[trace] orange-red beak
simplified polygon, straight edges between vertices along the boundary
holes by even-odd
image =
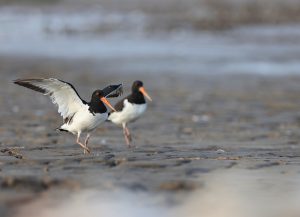
[[[100,100],[104,103],[110,108],[114,111],[116,112],[116,110],[115,109],[105,97],[101,97]]]
[[[148,100],[152,101],[151,97],[149,96],[144,87],[140,87],[139,90]]]

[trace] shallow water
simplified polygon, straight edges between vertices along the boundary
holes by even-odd
[[[93,10],[69,12],[54,11],[46,12],[36,9],[17,9],[13,7],[5,7],[0,9],[0,55],[42,57],[74,59],[88,59],[92,61],[117,62],[122,64],[109,64],[109,71],[143,73],[175,73],[182,74],[186,73],[207,74],[220,73],[224,74],[233,73],[242,73],[273,75],[299,74],[300,62],[300,25],[267,25],[236,27],[232,29],[216,31],[195,30],[186,28],[169,31],[152,31],[146,28],[149,17],[139,12],[121,13],[111,13],[99,10]]]

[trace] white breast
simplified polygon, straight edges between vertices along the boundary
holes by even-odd
[[[88,132],[92,131],[99,125],[109,118],[107,113],[97,113],[93,114],[88,110],[88,106],[86,106],[86,108],[75,114],[70,124],[65,124],[60,128],[65,129],[74,134],[75,134],[78,132]]]
[[[114,112],[109,115],[108,120],[112,121],[114,123],[119,125],[123,123],[126,123],[134,121],[140,117],[145,111],[147,107],[147,104],[137,104],[129,103],[127,99],[125,100],[124,101],[124,107],[122,111]]]

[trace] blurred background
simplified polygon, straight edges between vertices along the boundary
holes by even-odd
[[[113,73],[127,72],[132,73],[209,73],[239,73],[278,74],[299,73],[300,47],[300,2],[295,0],[178,0],[33,0],[0,0],[0,56],[9,56],[78,60],[88,60],[89,71],[99,71]]]
[[[300,0],[0,0],[0,152],[0,215],[17,217],[32,216],[73,216],[116,216],[184,216],[233,217],[264,217],[299,216],[300,110]],[[56,110],[48,98],[12,84],[12,79],[28,77],[56,77],[72,83],[84,99],[88,100],[93,90],[112,83],[123,83],[127,95],[133,80],[140,79],[144,81],[145,87],[153,99],[144,117],[131,125],[137,146],[134,150],[125,147],[121,129],[106,122],[93,133],[91,144],[93,155],[83,156],[71,135],[52,132],[62,122]],[[119,99],[112,99],[113,104]]]

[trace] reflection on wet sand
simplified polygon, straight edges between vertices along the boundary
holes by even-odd
[[[263,172],[238,170],[233,169],[225,172],[214,172],[201,178],[201,182],[204,183],[203,187],[190,193],[172,193],[165,195],[161,192],[157,193],[137,192],[122,190],[111,189],[110,191],[84,190],[65,195],[55,192],[49,193],[19,209],[14,217],[36,216],[43,217],[78,217],[87,215],[92,217],[103,216],[117,217],[121,215],[125,217],[153,216],[176,217],[181,217],[185,216],[194,217],[202,216],[217,217],[279,217],[284,216],[295,217],[299,215],[300,209],[298,204],[300,197],[300,192],[298,188],[298,184],[300,180],[299,174],[282,174],[270,172],[270,175]]]

